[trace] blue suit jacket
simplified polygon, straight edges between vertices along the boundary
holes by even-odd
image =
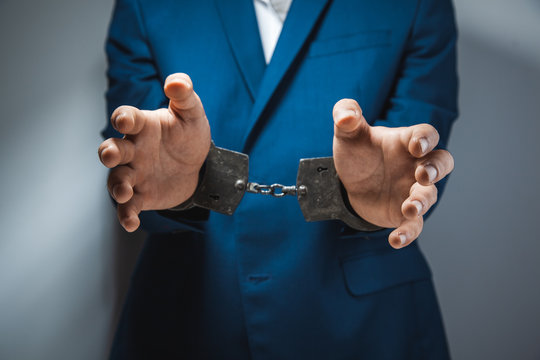
[[[375,125],[398,126],[429,122],[439,130],[443,148],[456,115],[455,28],[451,0],[294,0],[270,64],[265,66],[252,0],[117,0],[107,43],[109,88],[107,96],[109,114],[119,105],[128,104],[149,110],[168,106],[161,87],[167,75],[177,72],[189,73],[204,105],[216,145],[250,154],[250,182],[295,184],[299,159],[332,155],[332,106],[341,98],[357,99],[367,120]],[[143,214],[143,227],[151,232],[136,269],[111,354],[113,358],[151,358],[298,359],[443,359],[449,356],[428,267],[416,244],[397,251],[388,246],[386,230],[374,233],[357,232],[338,221],[306,223],[294,197],[278,199],[247,194],[233,216],[210,213],[207,220],[187,213],[177,222],[150,211]],[[104,132],[106,137],[119,135],[109,126]]]

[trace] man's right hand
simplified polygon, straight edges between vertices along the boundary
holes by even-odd
[[[107,167],[112,169],[109,175],[107,185],[109,193],[118,203],[117,212],[120,223],[129,232],[136,230],[140,223],[138,216],[142,210],[158,210],[170,208],[180,204],[189,198],[194,192],[198,183],[199,172],[207,156],[211,142],[210,127],[201,100],[193,90],[191,79],[185,74],[172,74],[165,80],[164,93],[170,100],[168,109],[161,109],[153,111],[147,111],[128,106],[121,106],[114,111],[111,117],[111,123],[116,130],[126,135],[123,139],[109,138],[100,145],[98,152],[101,162]]]

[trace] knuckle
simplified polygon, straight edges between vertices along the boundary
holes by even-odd
[[[107,184],[108,190],[112,192],[112,188],[118,183],[119,183],[118,178],[112,174],[108,177]]]
[[[425,193],[424,197],[426,204],[428,207],[432,205],[436,202],[437,198],[437,190],[432,190],[430,187],[429,190]]]
[[[120,221],[122,222],[126,220],[128,216],[128,211],[127,204],[125,203],[123,204],[118,204],[117,209],[117,214]]]
[[[131,145],[133,145],[130,141],[130,140],[123,138],[125,139],[116,139],[115,143],[119,151],[121,157],[123,161],[129,153],[130,153],[133,146]]]
[[[135,144],[131,141],[126,139],[122,141],[124,145],[123,150],[123,158],[126,160],[128,160],[132,158],[135,152]]]
[[[111,171],[108,178],[108,183],[116,185],[125,182],[129,183],[128,178],[129,180],[129,173],[125,167],[121,166],[116,168],[112,170]]]
[[[113,143],[115,143],[115,147],[119,150],[118,151],[120,158],[124,158],[123,157],[125,153],[125,147],[122,141],[121,140],[117,140]]]
[[[428,199],[423,195],[419,195],[414,198],[413,201],[415,200],[420,202],[422,206],[422,210],[425,210],[427,207],[429,203]]]

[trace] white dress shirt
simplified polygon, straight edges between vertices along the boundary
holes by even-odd
[[[293,0],[253,0],[263,49],[266,63],[267,65],[270,61],[278,40],[286,17],[291,4]]]

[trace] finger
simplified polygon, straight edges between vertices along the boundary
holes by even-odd
[[[422,185],[427,185],[435,183],[449,174],[454,169],[454,160],[451,154],[445,150],[436,150],[431,152],[419,161],[415,173],[416,180]]]
[[[135,149],[134,143],[127,139],[109,138],[103,142],[98,149],[98,154],[101,161],[106,167],[111,168],[115,167],[115,166],[127,164],[133,160]]]
[[[108,190],[112,197],[120,204],[125,203],[131,199],[134,193],[133,189],[135,185],[135,171],[131,168],[127,166],[119,166],[112,170],[111,171],[108,178],[107,185]]]
[[[190,78],[187,74],[177,73],[168,76],[165,82],[164,89],[165,94],[170,100],[169,108],[177,117],[183,120],[190,121],[205,118],[204,108],[200,99],[193,89],[193,85]]]
[[[333,110],[333,117],[335,126],[334,129],[336,138],[351,138],[356,137],[364,133],[369,133],[369,126],[362,114],[362,110],[356,101],[351,99],[342,99],[335,104]]]
[[[143,129],[146,122],[146,117],[143,111],[131,106],[121,106],[115,109],[111,117],[111,122],[114,128],[121,133],[124,134],[134,135],[139,133]]]
[[[402,248],[408,245],[414,241],[418,237],[421,232],[423,228],[423,217],[417,217],[414,219],[406,219],[402,222],[398,228],[391,232],[388,239],[390,244],[393,248],[398,249]]]
[[[119,222],[123,226],[126,231],[131,232],[135,231],[140,225],[140,220],[138,216],[141,211],[142,207],[142,200],[140,196],[136,194],[127,202],[123,204],[119,204],[117,208],[117,214]]]
[[[408,142],[408,149],[410,154],[418,158],[423,156],[428,153],[436,147],[439,141],[439,134],[436,129],[432,126],[428,124],[417,124],[419,125],[412,126],[410,136],[407,140]]]
[[[435,185],[430,185],[426,186],[416,183],[411,187],[410,196],[403,202],[401,211],[404,216],[409,219],[413,219],[419,216],[423,216],[433,205],[437,200],[437,195],[438,191]]]

